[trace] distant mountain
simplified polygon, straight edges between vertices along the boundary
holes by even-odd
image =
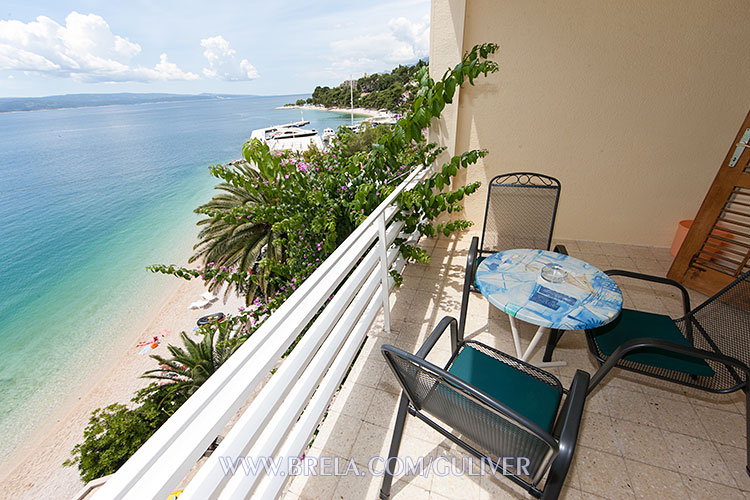
[[[0,98],[0,112],[28,111],[101,106],[151,103],[162,102],[242,98],[250,95],[220,94],[201,94],[197,95],[154,93],[105,93],[103,94],[71,94],[40,97]]]

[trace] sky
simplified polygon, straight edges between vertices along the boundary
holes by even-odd
[[[262,1],[132,0],[128,2],[92,0],[4,0],[0,6],[0,97],[27,97],[76,93],[128,92],[211,93],[274,95],[311,93],[317,85],[335,86],[346,79],[389,70],[401,64],[410,64],[428,56],[430,0],[373,1],[343,0],[266,0]]]

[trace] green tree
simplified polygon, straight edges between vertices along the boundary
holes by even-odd
[[[411,85],[418,73],[427,67],[427,62],[419,61],[414,65],[397,67],[390,72],[364,76],[356,81],[354,95],[354,105],[375,109],[385,109],[395,112],[403,113],[409,110],[416,96],[416,92]],[[312,103],[329,107],[348,107],[350,103],[350,89],[348,84],[343,83],[337,87],[316,87],[311,97]]]
[[[264,195],[264,191],[248,188],[268,182],[259,171],[252,168],[245,162],[239,162],[234,167],[247,178],[247,183],[234,185],[227,183],[222,183],[215,187],[219,192],[211,201],[197,208],[194,212],[208,216],[198,222],[198,226],[204,226],[198,235],[199,241],[194,247],[195,252],[188,262],[201,262],[204,266],[224,268],[242,273],[250,273],[262,250],[267,247],[273,249],[274,243],[270,224],[246,218],[231,220],[212,216],[217,213],[226,213],[243,206],[252,212],[253,207],[267,204],[269,200]],[[234,291],[239,295],[252,297],[257,289],[251,282],[227,283],[226,292]],[[209,280],[208,285],[211,292],[217,292],[224,283]],[[243,288],[242,284],[251,285]]]
[[[143,377],[159,380],[164,384],[159,387],[158,393],[166,401],[184,401],[194,393],[229,357],[241,343],[234,338],[233,329],[238,328],[238,322],[235,318],[201,329],[202,339],[198,342],[191,339],[185,332],[180,333],[184,348],[168,344],[168,350],[171,356],[167,358],[157,355],[150,356],[159,363],[160,367],[144,373]]]
[[[132,400],[134,406],[130,408],[122,404],[113,404],[106,407],[97,409],[93,412],[83,433],[83,441],[75,446],[71,453],[72,457],[62,464],[67,467],[77,466],[81,479],[85,482],[114,473],[136,452],[182,403],[166,399],[160,386],[152,384],[138,392]]]
[[[142,377],[158,380],[139,391],[131,401],[132,405],[114,404],[94,410],[83,433],[83,441],[75,446],[71,453],[72,457],[62,464],[68,467],[77,465],[81,479],[86,482],[115,472],[219,367],[241,345],[240,338],[232,332],[240,328],[239,318],[231,318],[225,321],[199,330],[204,337],[196,343],[183,332],[181,336],[185,348],[168,345],[171,358],[154,355],[150,356],[160,364],[159,368],[145,372]]]
[[[162,265],[150,266],[150,270],[189,279],[198,277],[210,283],[227,283],[239,290],[259,287],[265,296],[246,297],[246,301],[259,304],[252,319],[259,322],[279,305],[350,233],[395,187],[411,169],[419,165],[432,165],[442,149],[426,142],[423,131],[452,99],[457,87],[483,74],[497,71],[497,64],[487,59],[498,48],[494,44],[473,47],[455,68],[448,70],[438,82],[430,78],[425,65],[417,72],[413,89],[415,98],[407,114],[385,133],[376,135],[366,151],[341,131],[327,152],[314,152],[301,158],[291,152],[271,153],[267,146],[254,139],[243,146],[243,154],[247,163],[253,165],[264,182],[258,183],[248,176],[248,169],[239,169],[236,165],[214,166],[210,168],[212,174],[238,189],[247,189],[265,201],[251,207],[238,204],[215,210],[201,210],[204,214],[230,226],[249,224],[270,228],[272,239],[251,273],[216,266],[197,270]],[[466,168],[485,155],[487,151],[469,151],[453,157],[410,191],[399,196],[400,211],[396,217],[405,221],[407,234],[417,230],[425,235],[446,234],[470,226],[469,222],[459,219],[435,224],[434,220],[444,212],[454,213],[462,210],[461,199],[479,189],[476,182],[450,191],[451,180],[460,168]],[[430,257],[400,241],[401,252],[408,258],[426,260]],[[318,86],[312,95],[322,98],[333,89]]]

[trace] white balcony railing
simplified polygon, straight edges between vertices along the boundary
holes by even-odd
[[[392,243],[403,227],[403,222],[391,222],[396,212],[395,198],[423,178],[430,168],[422,167],[412,172],[385,200],[203,385],[95,494],[94,499],[164,499],[180,485],[213,440],[228,424],[311,320],[321,311],[294,349],[260,390],[217,448],[184,487],[180,500],[231,499],[250,498],[273,499],[282,491],[288,474],[247,474],[242,468],[234,475],[225,473],[222,460],[236,460],[240,457],[269,457],[284,465],[304,451],[380,309],[384,303],[384,328],[389,331],[389,294],[394,280],[388,275],[391,265],[401,270],[403,263]]]

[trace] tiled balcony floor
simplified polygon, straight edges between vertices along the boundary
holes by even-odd
[[[597,389],[587,403],[575,457],[562,498],[569,500],[612,499],[750,499],[750,479],[745,472],[745,440],[744,395],[737,393],[720,397],[616,370]],[[403,286],[392,295],[392,332],[387,334],[376,324],[342,389],[335,398],[307,456],[353,458],[363,471],[372,456],[387,456],[400,391],[378,348],[386,342],[414,353],[443,315],[458,317],[465,262],[471,234],[456,239],[429,240],[420,244],[433,254],[429,266],[411,265],[405,272]],[[435,477],[404,476],[394,480],[392,498],[409,500],[482,499],[523,499],[531,497],[509,481],[491,476]],[[617,268],[664,275],[672,261],[667,249],[570,241],[563,241],[571,254],[603,269]],[[289,483],[285,499],[326,500],[377,499],[381,481],[378,476],[299,476]],[[480,294],[471,294],[466,335],[510,353],[514,353],[507,316],[489,305]],[[399,456],[465,456],[463,451],[423,423],[409,415]],[[678,316],[682,310],[678,296],[659,285],[646,285],[620,279],[626,306]],[[567,367],[549,369],[568,387],[576,368],[594,373],[596,366],[587,349],[582,331],[565,333],[552,358],[569,362]],[[446,333],[427,359],[441,366],[449,359],[449,338]],[[528,343],[536,327],[528,325],[522,332],[522,345]],[[706,298],[691,292],[692,306]],[[533,359],[541,359],[544,345],[540,345]]]

